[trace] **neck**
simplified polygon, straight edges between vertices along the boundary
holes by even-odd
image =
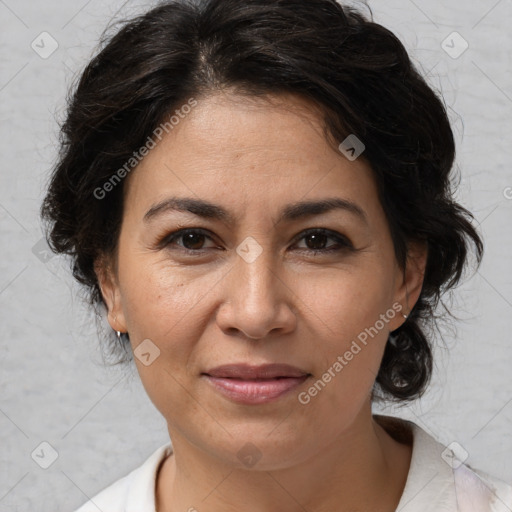
[[[157,512],[207,510],[211,512],[226,512],[243,510],[249,512],[276,510],[284,512],[302,512],[306,510],[314,512],[366,510],[377,512],[395,512],[406,482],[412,451],[410,444],[402,444],[395,440],[373,418],[370,409],[361,412],[356,421],[327,447],[301,463],[282,469],[268,471],[253,469],[241,469],[231,466],[199,449],[176,432],[172,433],[173,454],[164,461],[157,476],[156,493]]]

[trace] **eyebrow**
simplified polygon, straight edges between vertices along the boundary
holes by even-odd
[[[160,202],[154,205],[148,210],[144,216],[144,222],[148,222],[161,214],[171,211],[187,212],[203,218],[210,219],[219,220],[231,225],[235,224],[237,220],[235,216],[219,205],[203,200],[193,198],[175,197],[171,197]],[[349,200],[336,197],[332,197],[319,200],[307,201],[302,201],[287,205],[281,212],[276,223],[283,221],[291,221],[318,215],[336,210],[343,210],[353,214],[363,222],[368,223],[368,219],[364,210],[357,204]]]

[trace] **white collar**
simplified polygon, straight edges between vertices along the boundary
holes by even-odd
[[[410,421],[394,417],[373,414],[374,419],[385,428],[393,437],[412,436],[412,455],[409,472],[401,498],[395,512],[429,512],[433,510],[440,512],[457,512],[457,501],[453,469],[441,456],[446,447],[437,441],[418,425]]]

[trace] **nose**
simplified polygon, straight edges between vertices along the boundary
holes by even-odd
[[[264,251],[253,261],[248,261],[237,255],[232,269],[224,278],[222,283],[223,291],[223,301],[216,315],[217,324],[227,334],[241,334],[250,339],[256,340],[271,336],[280,336],[292,332],[295,328],[297,319],[291,301],[295,295],[274,261],[268,249]]]

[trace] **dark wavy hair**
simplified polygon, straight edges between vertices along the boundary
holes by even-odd
[[[431,378],[433,362],[432,348],[427,334],[438,319],[436,310],[444,293],[458,284],[469,257],[470,243],[474,246],[478,266],[483,256],[483,243],[471,222],[473,216],[453,199],[452,168],[455,156],[454,139],[444,104],[415,68],[401,42],[391,31],[373,22],[372,11],[369,17],[354,7],[342,6],[334,0],[168,0],[132,20],[124,20],[112,35],[102,34],[98,50],[70,91],[65,121],[61,124],[60,151],[41,210],[49,245],[54,252],[71,255],[74,277],[85,286],[91,306],[104,306],[93,264],[100,256],[115,254],[123,212],[123,185],[112,188],[106,200],[97,200],[93,192],[111,178],[169,115],[189,99],[227,88],[250,97],[286,93],[298,94],[320,107],[325,124],[325,138],[337,146],[350,134],[355,134],[367,146],[363,155],[373,170],[381,202],[389,224],[397,260],[403,270],[406,264],[408,242],[419,241],[428,244],[428,257],[421,295],[408,317],[387,344],[371,397],[405,402],[422,396]],[[109,345],[119,356],[121,347],[132,358],[126,338],[119,345],[113,332]]]

